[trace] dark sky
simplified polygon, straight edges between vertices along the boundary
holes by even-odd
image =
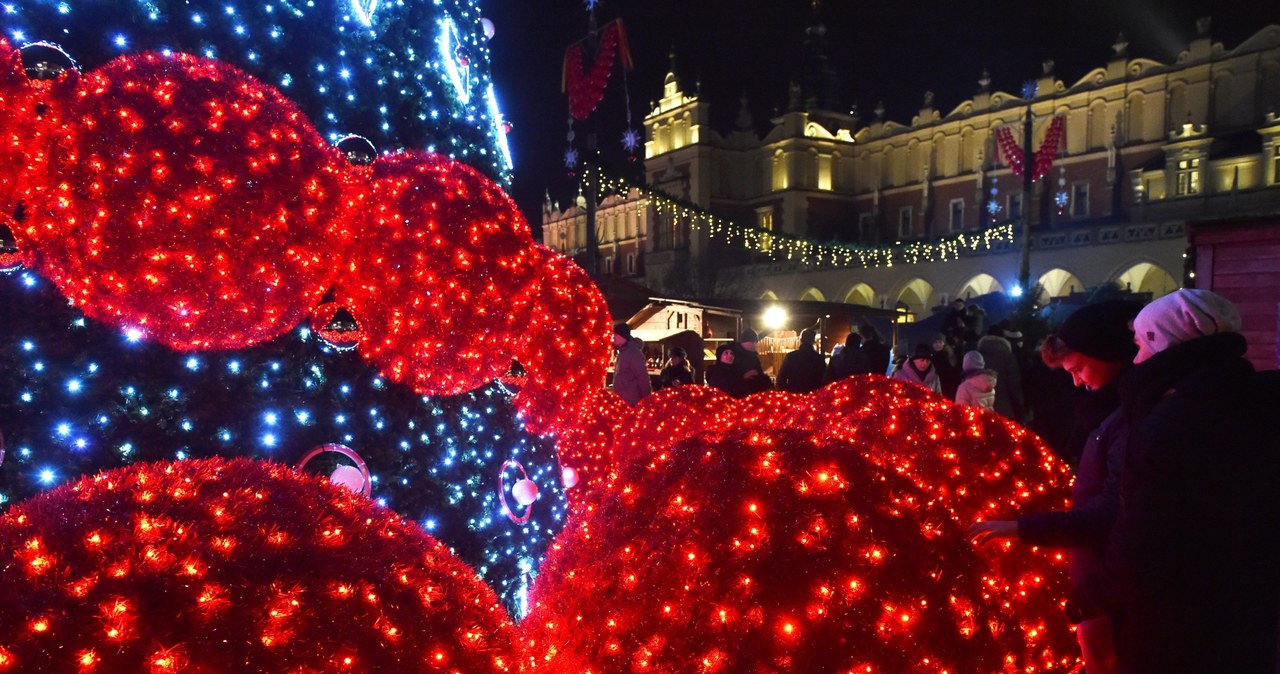
[[[994,89],[1017,93],[1022,82],[1039,74],[1041,61],[1054,59],[1056,76],[1069,86],[1093,68],[1105,65],[1118,32],[1128,38],[1130,55],[1170,63],[1195,35],[1195,18],[1212,16],[1212,37],[1230,49],[1267,24],[1280,24],[1280,4],[1272,0],[1110,0],[996,0],[978,3],[908,0],[869,3],[852,0],[822,0],[834,62],[845,78],[844,97],[858,105],[864,121],[882,99],[889,119],[909,124],[927,89],[935,92],[935,108],[945,114],[972,94],[984,66],[990,71]],[[804,29],[811,22],[811,0],[601,0],[596,12],[601,24],[620,16],[625,24],[636,69],[627,74],[633,128],[643,131],[641,120],[660,93],[672,49],[686,92],[701,80],[703,96],[712,103],[712,126],[727,131],[745,92],[760,132],[773,112],[786,103],[788,81],[799,77]],[[582,0],[481,0],[481,12],[495,22],[491,64],[505,116],[514,125],[510,136],[515,162],[514,198],[537,230],[543,193],[549,189],[553,198],[566,204],[578,188],[564,168],[568,110],[560,85],[563,51],[587,32],[587,14]],[[588,122],[596,125],[605,164],[616,170],[630,169],[619,146],[626,119],[623,80],[616,67],[605,99]],[[579,149],[586,128],[578,125]]]

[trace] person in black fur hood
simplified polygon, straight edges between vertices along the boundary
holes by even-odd
[[[1066,612],[1075,621],[1111,612],[1113,617],[1119,674],[1171,674],[1215,672],[1273,674],[1277,671],[1277,635],[1280,612],[1280,445],[1276,438],[1276,414],[1280,409],[1280,372],[1257,372],[1243,356],[1246,349],[1238,310],[1223,297],[1206,290],[1178,290],[1149,304],[1134,320],[1136,363],[1120,383],[1121,410],[1131,424],[1121,487],[1121,505],[1103,557],[1083,583],[1073,587]]]

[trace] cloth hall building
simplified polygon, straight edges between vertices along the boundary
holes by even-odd
[[[1035,146],[1043,144],[1052,118],[1061,117],[1059,150],[1046,176],[1037,182],[1031,203],[1031,277],[1052,298],[1109,283],[1157,297],[1194,281],[1194,263],[1188,264],[1189,232],[1200,224],[1280,219],[1280,25],[1267,26],[1233,48],[1211,40],[1208,21],[1172,64],[1131,56],[1122,38],[1114,45],[1112,58],[1073,82],[1058,80],[1048,62],[1033,88],[1018,94],[992,90],[985,73],[973,97],[949,109],[936,109],[930,93],[909,123],[887,120],[880,109],[870,121],[822,109],[795,84],[786,110],[772,119],[769,133],[759,138],[746,119],[726,134],[709,127],[709,105],[683,88],[674,72],[667,76],[661,97],[646,118],[645,172],[649,188],[605,189],[595,213],[600,273],[630,278],[666,297],[813,300],[903,309],[921,316],[952,299],[1014,289],[1021,255],[1020,230],[1009,234],[1011,215],[1021,212],[1022,182],[998,147],[999,128],[1007,128],[1020,146],[1028,105],[1034,117]],[[584,200],[563,209],[548,202],[543,211],[544,244],[573,256],[588,251]],[[842,257],[807,254],[798,241],[835,242],[849,253]],[[896,250],[891,257],[856,252]],[[1005,237],[983,236],[1004,227]]]

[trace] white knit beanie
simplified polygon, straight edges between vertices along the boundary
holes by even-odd
[[[1195,289],[1180,289],[1153,301],[1140,311],[1134,319],[1135,340],[1139,347],[1139,352],[1133,362],[1139,363],[1172,346],[1201,337],[1226,332],[1238,332],[1241,327],[1241,318],[1238,310],[1229,300],[1211,291]]]
[[[964,354],[963,359],[962,366],[964,370],[979,370],[985,368],[985,359],[981,353],[977,351],[969,351]]]

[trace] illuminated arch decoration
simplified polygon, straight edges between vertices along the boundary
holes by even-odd
[[[763,300],[775,301],[779,299],[777,294],[770,290],[766,290],[760,295],[760,299]]]
[[[934,294],[933,285],[921,278],[916,278],[906,284],[898,294],[895,303],[903,303],[910,313],[918,316],[926,314],[928,309],[931,305],[931,299]]]
[[[985,273],[980,273],[969,279],[955,296],[956,299],[962,299],[967,300],[972,298],[982,296],[994,292],[1004,292],[1004,287],[996,278],[989,274]]]
[[[1055,268],[1041,275],[1038,282],[1043,288],[1046,295],[1050,298],[1066,296],[1073,292],[1078,292],[1083,290],[1085,286],[1073,273],[1060,268]]]
[[[845,294],[844,303],[870,307],[876,305],[876,295],[874,290],[866,283],[858,283]]]
[[[1115,278],[1115,282],[1123,288],[1135,293],[1151,293],[1152,299],[1161,297],[1181,287],[1174,277],[1169,272],[1157,265],[1147,262],[1143,262],[1131,266]]]
[[[799,296],[799,301],[805,301],[826,302],[825,298],[822,292],[815,287],[809,287]]]

